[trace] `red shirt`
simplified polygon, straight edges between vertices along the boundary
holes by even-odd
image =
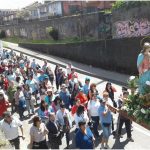
[[[0,100],[0,117],[2,117],[4,112],[7,111],[8,106],[9,108],[9,103],[3,99],[4,100]]]
[[[83,94],[79,92],[76,97],[76,99],[80,99],[80,103],[83,104],[87,102],[88,102],[88,98],[87,98],[86,94],[83,93]]]
[[[4,88],[7,92],[8,86],[9,84],[7,79],[5,77],[3,81],[4,81]]]
[[[76,79],[77,77],[78,79],[78,76],[76,72],[75,73],[71,73],[68,77],[68,81],[69,80],[73,77],[71,76],[74,75]]]
[[[79,106],[75,105],[74,105],[71,110],[72,115],[74,115],[76,113],[77,109]],[[84,110],[87,110],[85,106],[83,105],[81,106],[84,106]]]

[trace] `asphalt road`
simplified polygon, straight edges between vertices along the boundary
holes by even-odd
[[[124,126],[122,127],[124,128],[122,132],[123,138],[122,138],[119,140],[114,138],[112,134],[109,139],[109,144],[110,148],[117,149],[145,149],[149,150],[150,148],[150,143],[149,145],[150,139],[150,131],[144,128],[133,122],[132,126],[133,126],[132,136],[134,140],[134,142],[129,142],[125,139],[127,138],[126,133]],[[25,136],[25,140],[22,140],[21,138],[21,149],[27,149],[29,142],[30,138],[29,135],[29,131],[32,124],[32,116],[31,118],[27,118],[27,119],[23,121],[23,125]],[[95,83],[97,84],[97,88],[100,94],[101,95],[105,88],[107,81],[97,78],[90,76],[91,80],[91,83]],[[117,93],[115,95],[116,100],[121,93],[121,86],[113,83],[113,86],[117,89]],[[74,135],[73,131],[75,127],[71,130],[71,139],[70,144],[71,144],[70,148],[75,148],[74,141]],[[84,79],[85,79],[87,75],[81,74],[79,72],[79,78],[84,84]],[[66,147],[66,143],[65,136],[62,140],[62,144],[63,143],[60,147],[62,149],[64,149]],[[99,149],[100,147],[100,139],[95,141],[96,148]],[[117,118],[117,114],[114,114],[114,117],[115,127],[116,129]],[[51,67],[53,71],[56,65],[50,64],[49,64]],[[43,63],[41,60],[37,59],[35,60],[41,64]],[[29,57],[31,60],[34,58],[29,56]],[[100,134],[102,133],[101,129],[100,131],[99,130]],[[25,116],[27,113],[28,112],[25,112]],[[16,113],[15,115],[17,115]]]

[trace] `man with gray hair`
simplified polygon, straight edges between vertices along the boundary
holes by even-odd
[[[58,126],[56,122],[56,118],[55,113],[50,113],[49,116],[49,120],[47,124],[46,125],[47,128],[49,132],[48,134],[48,138],[51,146],[50,145],[51,149],[59,149],[59,145],[63,144],[62,143],[61,139],[62,135],[62,133],[60,131]]]

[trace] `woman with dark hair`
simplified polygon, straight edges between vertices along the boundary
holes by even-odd
[[[80,91],[79,87],[79,83],[75,83],[74,86],[71,96],[71,103],[70,101],[71,105],[72,107],[75,103],[75,98],[79,92]]]
[[[42,122],[47,122],[48,120],[46,113],[46,105],[45,101],[41,101],[40,108],[39,106],[38,113],[39,118],[40,117]]]
[[[51,85],[53,85],[54,77],[54,75],[52,71],[50,66],[49,65],[46,69],[46,73],[48,76],[51,83]]]
[[[90,89],[88,94],[88,98],[89,100],[92,99],[92,94],[95,93],[97,94],[95,95],[99,95],[98,92],[97,88],[96,90],[96,85],[97,84],[93,83],[90,85]]]
[[[79,124],[80,121],[85,121],[87,124],[89,121],[89,117],[88,119],[87,111],[86,111],[84,106],[82,105],[80,105],[77,109],[77,111],[74,117],[76,126],[76,128],[75,132],[77,132],[79,128],[78,124]]]
[[[61,98],[58,96],[57,95],[52,103],[52,107],[55,113],[60,109],[60,106],[62,102]]]
[[[58,79],[59,75],[59,70],[60,66],[58,65],[56,65],[54,73],[55,73],[56,86],[57,90],[59,89],[59,77]]]
[[[114,92],[116,92],[116,90],[109,81],[106,85],[105,92],[107,92],[109,94],[109,98],[112,100],[114,108],[115,107],[117,107],[117,105],[115,101],[114,100]]]
[[[46,141],[46,134],[48,134],[48,131],[44,123],[43,124],[38,116],[35,116],[33,119],[33,125],[30,129],[30,149],[48,149],[48,147]]]

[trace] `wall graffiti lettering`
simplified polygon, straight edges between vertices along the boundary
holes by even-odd
[[[119,38],[130,37],[137,37],[150,35],[150,21],[149,21],[146,19],[140,19],[142,20],[138,20],[132,21],[130,20],[126,21],[119,21],[115,23],[116,33],[115,32],[115,37]]]

